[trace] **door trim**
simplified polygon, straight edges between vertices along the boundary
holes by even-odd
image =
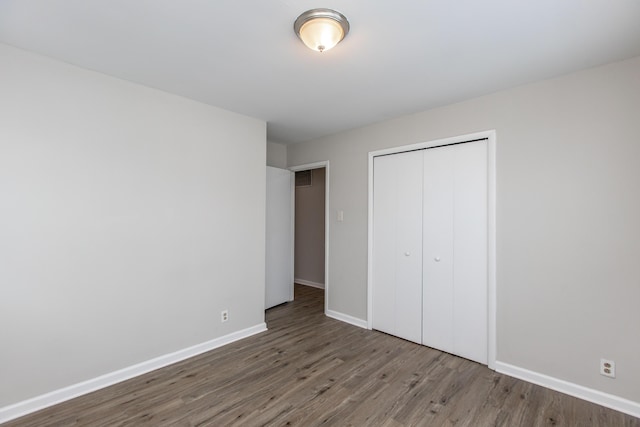
[[[384,155],[395,154],[410,151],[462,143],[480,139],[487,139],[487,263],[487,293],[488,297],[487,304],[487,326],[488,350],[487,359],[489,368],[495,370],[496,366],[497,340],[497,293],[496,270],[496,130],[488,130],[480,132],[435,140],[374,151],[368,153],[368,250],[367,283],[367,328],[372,330],[373,320],[373,300],[372,289],[373,267],[372,262],[373,256],[373,162],[375,157]]]
[[[326,316],[329,310],[328,308],[330,287],[329,272],[329,246],[330,208],[329,204],[330,184],[330,165],[328,159],[327,161],[323,161],[289,167],[288,169],[294,173],[298,171],[314,169],[325,168],[325,269],[324,285],[325,287],[325,295],[324,312]],[[292,227],[294,227],[293,240],[292,265],[295,265],[295,185],[292,185],[292,205],[293,203]],[[291,288],[291,298],[293,301],[293,290],[294,284],[292,281]]]

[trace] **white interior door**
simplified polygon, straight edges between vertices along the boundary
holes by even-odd
[[[453,225],[454,271],[453,294],[454,353],[466,358],[485,364],[488,362],[488,319],[487,315],[488,297],[487,182],[487,141],[478,141],[452,146],[455,152],[454,165],[454,198]]]
[[[269,308],[293,299],[293,219],[292,214],[293,204],[292,197],[293,173],[287,170],[267,166],[266,213],[266,256],[265,289],[265,308]]]
[[[421,343],[422,291],[422,182],[423,159],[421,151],[393,155],[374,158],[373,230],[373,285],[372,289],[373,313],[373,328],[417,343]]]
[[[453,198],[453,152],[445,147],[423,151],[424,159],[423,230],[423,298],[422,343],[431,347],[453,353],[454,346],[453,313],[453,283],[454,271],[453,242],[452,238],[454,225],[453,220],[454,203]]]
[[[422,343],[485,364],[487,363],[487,152],[486,140],[467,143],[424,150],[424,206],[423,238],[424,244],[423,277],[423,310]]]

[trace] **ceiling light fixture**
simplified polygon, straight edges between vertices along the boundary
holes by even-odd
[[[315,51],[322,52],[331,49],[336,45],[348,34],[350,27],[349,23],[345,16],[335,10],[323,8],[319,8],[306,11],[299,16],[294,23],[294,30],[296,34],[306,46]]]

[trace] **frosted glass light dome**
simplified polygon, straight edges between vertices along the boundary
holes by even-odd
[[[329,9],[312,9],[300,15],[296,20],[294,24],[294,30],[298,36],[306,46],[313,50],[321,52],[331,49],[341,41],[347,34],[349,30],[349,24],[345,16],[336,11]]]

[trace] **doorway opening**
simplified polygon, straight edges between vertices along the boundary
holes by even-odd
[[[328,263],[329,209],[329,162],[320,162],[290,168],[295,174],[295,184],[292,189],[294,202],[293,216],[294,228],[294,257],[293,261],[294,271],[294,282],[297,286],[302,285],[322,289],[324,293],[324,310],[326,315],[328,305],[329,285]]]

